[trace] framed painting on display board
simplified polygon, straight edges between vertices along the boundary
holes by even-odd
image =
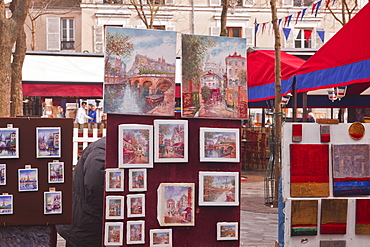
[[[106,196],[106,219],[124,219],[124,196]]]
[[[145,242],[145,221],[139,220],[141,221],[127,221],[127,244],[144,244]]]
[[[157,214],[157,218],[160,226],[195,226],[195,216],[194,218],[195,208],[194,192],[195,184],[193,183],[161,183],[157,190],[158,197]],[[176,206],[181,204],[181,207]]]
[[[19,158],[19,129],[17,128],[0,128],[0,159],[7,158],[5,159],[12,158]]]
[[[128,218],[133,217],[145,217],[145,194],[128,194],[127,197],[127,216]]]
[[[0,185],[6,185],[6,164],[0,164]]]
[[[40,127],[36,128],[36,157],[39,158],[60,158],[61,156],[61,128],[59,127]]]
[[[154,130],[155,134],[154,143],[155,162],[188,162],[188,120],[154,120]]]
[[[217,225],[217,240],[238,240],[238,222],[218,222]]]
[[[50,191],[48,192],[44,192],[44,214],[62,214],[62,191]]]
[[[119,168],[153,168],[153,125],[127,124],[122,124],[118,126],[119,130],[118,157],[119,164]]]
[[[105,223],[104,240],[104,244],[107,246],[119,246],[123,245],[123,222],[107,222]]]
[[[240,162],[240,144],[239,129],[215,128],[200,128],[200,162]]]
[[[0,215],[9,214],[13,214],[13,195],[0,195]]]
[[[106,169],[105,172],[105,190],[108,191],[124,191],[124,169],[114,168],[110,169]]]
[[[239,172],[199,172],[199,206],[239,206]]]
[[[172,229],[151,229],[150,232],[150,247],[172,247]]]
[[[48,182],[51,183],[64,183],[64,162],[55,161],[53,162],[49,162],[48,165]]]
[[[147,189],[147,170],[145,169],[129,169],[129,191],[146,191]]]
[[[28,191],[38,191],[38,169],[36,168],[32,168],[28,169],[18,169],[18,190],[19,192]]]

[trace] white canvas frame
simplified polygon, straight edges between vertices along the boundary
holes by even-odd
[[[13,195],[0,195],[0,205],[5,204],[5,199],[3,198],[7,198],[11,200],[9,200],[10,205],[10,209],[8,210],[0,209],[0,215],[13,214],[13,210],[14,206],[13,201]]]
[[[150,247],[172,247],[172,229],[151,229],[150,232]],[[155,238],[154,239],[154,234],[163,234],[168,237],[168,244],[167,242],[163,243],[156,243],[154,242]]]
[[[127,216],[128,218],[137,217],[145,217],[145,209],[146,211],[145,204],[145,194],[129,194],[125,197],[127,197]],[[132,199],[136,199],[134,198],[141,199],[141,213],[133,213],[131,212],[132,204]]]
[[[147,169],[129,169],[129,191],[136,191],[134,192],[143,191],[147,191]],[[133,173],[136,172],[142,173],[143,177],[143,183],[142,187],[138,187],[136,186],[134,181],[133,181],[135,177],[137,177],[138,176],[133,176]]]
[[[104,218],[109,219],[124,219],[124,196],[106,196],[106,205],[105,203],[106,211],[105,213],[106,217]],[[110,209],[111,201],[114,200],[118,200],[120,205],[120,215],[110,216]]]
[[[61,137],[62,136],[61,129],[60,127],[39,127],[37,128],[36,129],[36,157],[39,158],[59,158],[61,157],[62,147],[61,149],[62,144]],[[53,130],[58,132],[57,136],[58,148],[59,146],[58,151],[56,154],[49,154],[49,155],[42,153],[41,149],[40,151],[40,146],[43,144],[39,142],[39,138],[41,138],[41,132],[46,131],[48,130],[52,131]],[[57,142],[55,141],[57,140],[53,139],[54,142]]]
[[[15,154],[13,155],[1,154],[0,152],[0,159],[18,158],[19,158],[19,128],[0,128],[0,136],[2,136],[5,132],[14,131],[15,137]],[[0,140],[0,145],[2,145],[2,141],[4,140]]]
[[[171,163],[180,162],[188,162],[188,121],[186,120],[154,120],[154,155],[155,153],[154,161],[157,162],[173,162]],[[183,149],[184,157],[178,157],[180,158],[172,157],[160,157],[160,135],[162,135],[160,126],[163,125],[170,125],[170,128],[172,132],[176,126],[177,125],[182,125],[184,130],[183,135]],[[175,154],[174,147],[172,146],[168,148],[170,152]],[[163,148],[163,152],[164,150],[166,148]]]
[[[0,164],[0,176],[3,176],[3,179],[0,179],[0,186],[2,185],[6,185],[6,177],[7,179],[6,170],[6,164]]]
[[[239,206],[239,189],[240,185],[239,172],[199,172],[199,205],[202,206]],[[223,187],[227,185],[228,189],[224,188],[220,188],[221,195],[214,200],[206,199],[207,195],[205,195],[205,181],[204,183],[206,177],[213,177],[213,178],[217,177],[220,179],[226,179],[224,184],[223,180],[219,181]],[[232,201],[228,201],[227,197],[230,196],[232,199],[232,194],[234,194]],[[225,198],[224,200],[220,201],[220,198]],[[234,185],[231,183],[234,178]]]
[[[203,162],[240,162],[240,129],[236,128],[200,128],[200,161]],[[235,157],[229,157],[231,158],[223,157],[209,157],[209,156],[206,152],[206,144],[205,135],[208,133],[220,133],[217,135],[221,135],[223,132],[225,135],[234,133],[235,135],[235,147]],[[225,144],[227,145],[222,145],[222,148],[226,148],[233,147],[232,143],[231,145]]]
[[[105,223],[104,236],[104,245],[107,246],[119,246],[123,245],[123,222],[107,222]],[[113,227],[116,229],[116,233],[118,233],[119,234],[118,239],[117,241],[111,241],[109,237],[110,233],[110,231],[109,227]]]
[[[144,244],[145,242],[145,221],[141,220],[137,220],[139,221],[127,221],[127,235],[126,233],[127,240],[127,244]],[[141,225],[141,236],[140,240],[131,240],[131,226],[133,225]]]
[[[238,240],[238,231],[239,233],[238,226],[238,222],[218,222],[217,225],[217,240],[221,241],[222,240]],[[235,229],[235,236],[222,236],[222,235],[221,231],[223,226],[228,227],[234,227]]]
[[[18,169],[18,190],[19,192],[30,191],[38,191],[38,169],[36,168],[33,168],[29,169]],[[35,174],[35,180],[36,178],[35,185],[37,185],[33,188],[28,189],[26,188],[21,188],[21,175],[23,175],[23,177],[28,173],[26,172],[31,172]]]
[[[120,191],[120,192],[124,191],[124,169],[114,168],[110,168],[112,169],[106,169],[105,172],[105,189],[107,192],[110,191]],[[110,179],[110,174],[112,173],[119,176],[119,179],[117,183],[118,186],[114,186],[114,185]],[[119,174],[121,175],[118,175]]]
[[[59,162],[59,161],[57,162],[48,162],[48,183],[64,183],[65,181],[64,171],[65,169],[64,162]],[[51,175],[52,171],[51,167],[54,165],[58,165],[58,163],[61,167],[62,165],[61,175],[62,173],[62,179],[58,180],[54,180],[51,178],[52,174]]]
[[[44,214],[62,214],[62,206],[63,202],[62,197],[62,191],[51,191],[47,192],[44,192]],[[48,199],[47,201],[49,195],[57,196],[61,197],[60,198],[59,202],[56,204],[54,198],[53,203],[55,205],[49,205],[53,207],[52,208],[50,211],[47,210],[51,208],[49,208]],[[56,210],[55,208],[58,206],[58,207]]]
[[[119,137],[118,140],[118,164],[119,168],[153,168],[153,126],[151,125],[129,124],[122,124],[118,126]],[[123,150],[124,146],[125,146],[123,138],[123,131],[127,131],[125,130],[130,131],[147,130],[148,132],[148,138],[149,138],[147,147],[148,157],[148,161],[143,163],[133,162],[133,163],[124,161],[126,158],[124,157]],[[137,150],[136,151],[132,150],[128,155],[133,157],[140,154],[134,152],[142,152]]]

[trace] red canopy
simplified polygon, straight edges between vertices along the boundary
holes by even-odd
[[[80,98],[78,97],[87,98],[103,98],[103,85],[98,83],[94,84],[50,84],[42,83],[38,84],[36,83],[28,84],[23,81],[22,87],[24,96],[31,96],[54,97],[73,97]]]
[[[323,46],[299,68],[296,78],[297,86],[297,92],[311,91],[316,89],[343,86],[356,83],[370,82],[370,47],[369,43],[370,37],[370,2],[365,6]]]
[[[263,100],[275,98],[275,50],[256,50],[247,53],[247,63],[248,85],[248,97],[250,102]],[[305,60],[289,54],[285,52],[281,51],[281,73],[282,77],[281,79],[282,87],[281,94],[284,95],[291,91],[292,83],[293,80],[289,80],[296,72],[299,67],[305,62]]]

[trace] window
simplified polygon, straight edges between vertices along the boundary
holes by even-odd
[[[165,4],[165,0],[148,0],[148,2],[152,3],[153,5],[153,3],[156,4]]]
[[[230,37],[242,37],[242,28],[240,27],[227,27],[227,36]]]
[[[299,6],[297,7],[306,6],[311,6],[314,2],[314,0],[294,0],[294,6]]]
[[[73,50],[74,48],[74,20],[72,19],[61,19],[61,33],[62,31],[61,39],[62,37],[61,45],[61,49],[64,50]]]
[[[312,44],[311,37],[309,39],[307,43],[304,33],[304,30],[300,29],[302,30],[299,30],[297,37],[296,35],[295,44],[295,48],[312,48]]]
[[[156,30],[166,30],[165,26],[163,25],[153,25],[153,29]]]

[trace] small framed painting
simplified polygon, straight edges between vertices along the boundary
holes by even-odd
[[[106,246],[122,246],[123,244],[123,222],[106,222],[105,225],[104,244]]]
[[[144,244],[145,242],[145,221],[141,221],[143,220],[139,221],[127,221],[127,244]]]
[[[127,217],[145,217],[145,194],[128,194],[127,197]]]
[[[106,219],[124,219],[124,196],[106,196]]]
[[[6,164],[0,164],[0,185],[6,185]]]
[[[147,189],[147,170],[145,169],[129,169],[129,191],[146,191]]]
[[[19,158],[19,129],[17,128],[0,128],[0,159],[3,158],[7,158],[5,159],[12,158]]]
[[[36,142],[37,151],[36,149],[37,158],[60,158],[61,156],[61,128],[59,127],[38,127],[40,128],[36,128]]]
[[[51,183],[64,183],[64,162],[49,162],[48,165],[48,182]]]
[[[119,168],[153,168],[153,126],[149,125],[129,124],[122,124],[118,126],[119,130],[119,139],[118,148],[119,146],[118,154]]]
[[[160,226],[195,226],[195,219],[194,215],[195,213],[194,193],[195,183],[161,183],[158,188],[157,192],[158,196],[157,215],[157,219]]]
[[[124,191],[124,169],[106,169],[105,172],[105,187],[106,191]]]
[[[155,162],[188,162],[188,120],[154,120],[154,144]]]
[[[215,128],[200,128],[200,162],[240,162],[240,142],[239,129]]]
[[[48,191],[50,192],[44,192],[44,214],[62,214],[62,191],[56,191],[52,192]]]
[[[217,240],[238,240],[238,222],[218,222],[217,225]]]
[[[29,169],[18,169],[18,188],[19,192],[28,191],[38,191],[38,169],[36,168],[33,168]]]
[[[0,215],[9,214],[13,214],[13,195],[0,195]]]
[[[199,172],[199,206],[239,206],[239,172]]]
[[[150,232],[150,247],[172,247],[172,229],[151,229]]]

